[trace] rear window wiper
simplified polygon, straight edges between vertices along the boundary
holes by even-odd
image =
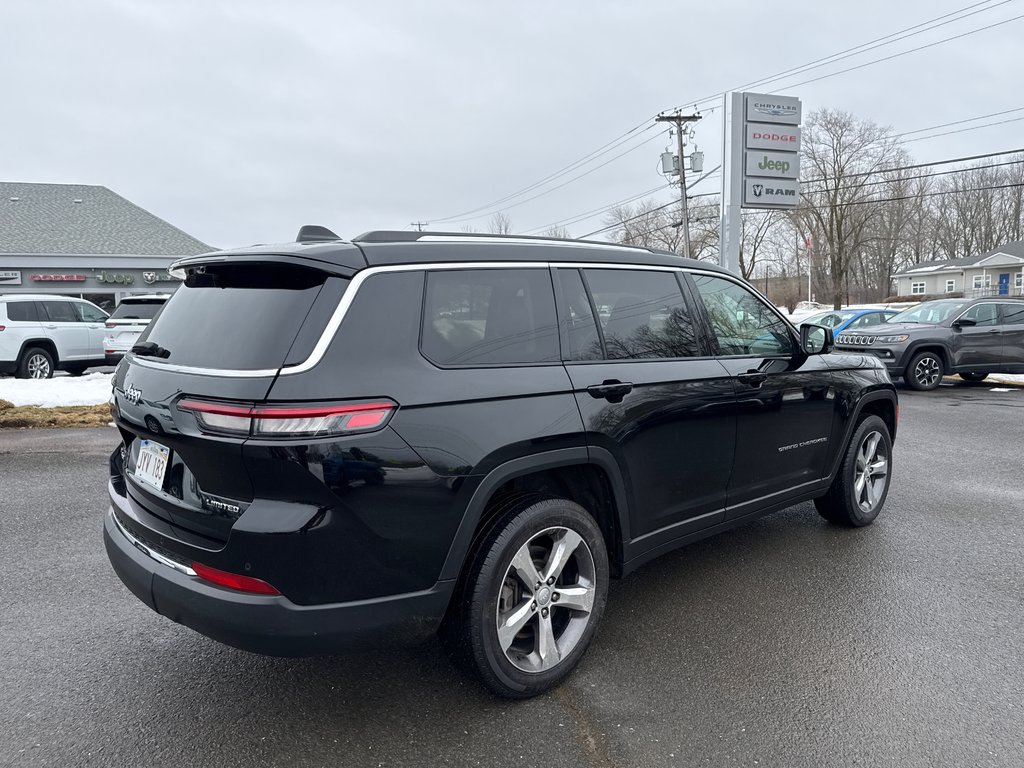
[[[137,355],[157,357],[167,359],[170,355],[170,351],[155,343],[147,341],[133,345],[131,352]]]

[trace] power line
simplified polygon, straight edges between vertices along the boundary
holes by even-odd
[[[903,143],[908,143],[961,133],[984,128],[1021,121],[1024,117],[1017,117],[983,124],[966,128],[939,133],[927,136],[919,137],[907,140]]]
[[[801,74],[842,60],[940,27],[1001,6],[1014,0],[1005,0],[990,6],[991,0],[983,0],[870,41],[783,71],[772,76],[749,82],[732,90],[768,84],[792,75]],[[480,218],[493,212],[488,210],[535,190],[589,163],[621,146],[636,132],[653,127],[646,120],[575,161],[531,184],[494,201],[451,216],[433,219],[434,223],[464,221]],[[882,58],[785,87],[790,88],[831,77],[937,45],[1023,18],[1022,15]],[[715,94],[690,103],[701,104],[716,98]],[[585,174],[581,174],[574,179],[582,178]]]
[[[726,90],[735,91],[767,85],[783,78],[804,73],[908,38],[1001,6],[1014,0],[1004,0],[996,5],[989,5],[993,0],[984,0],[927,20],[875,39],[782,71],[767,77],[755,80]],[[698,100],[685,103],[699,105],[718,98],[722,92],[717,92]],[[984,5],[989,7],[972,10]],[[951,15],[959,18],[950,19]]]
[[[597,207],[579,214],[572,215],[545,225],[526,230],[523,234],[530,234],[549,229],[558,226],[567,226],[578,222],[612,209],[621,205],[630,203],[638,199],[654,193],[666,188],[666,184],[660,184],[657,186],[645,191],[617,201]]]
[[[961,124],[1017,112],[1024,110],[1024,107],[1020,107],[974,117],[950,122],[937,125],[894,134],[892,138],[898,138],[904,136],[910,135]]]
[[[996,168],[1024,164],[1024,159],[1020,159],[980,166],[973,166],[932,173],[892,179],[884,179],[879,181],[862,183],[857,185],[856,189],[887,184],[924,179]],[[897,169],[878,170],[878,173],[890,173]],[[807,191],[816,194],[827,190],[821,189]]]
[[[515,208],[551,193],[593,173],[626,155],[635,151],[660,138],[660,136],[656,135],[647,139],[625,151],[612,157],[604,162],[553,187],[547,189],[529,197],[493,210],[489,210],[467,219],[455,219],[454,223],[477,219],[495,213]]]
[[[444,222],[459,219],[473,213],[494,207],[531,191],[574,170],[608,152],[612,151],[625,142],[640,129],[645,129],[642,133],[654,127],[649,121],[645,121],[572,163],[517,191],[489,203],[452,216],[432,219],[431,222]]]
[[[1024,13],[989,25],[971,30],[910,49],[831,73],[799,82],[786,85],[785,89],[794,88],[853,71],[926,49],[948,42],[1007,24],[1024,18]]]

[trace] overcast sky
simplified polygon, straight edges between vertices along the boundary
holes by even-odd
[[[448,217],[502,198],[547,176],[666,110],[795,67],[972,5],[971,0],[790,0],[786,2],[583,1],[541,2],[316,2],[300,0],[3,0],[0,10],[0,180],[104,185],[209,244],[221,247],[291,240],[302,223],[321,223],[348,237],[375,228],[408,228],[411,221]],[[763,88],[802,97],[805,114],[823,106],[847,110],[904,132],[1023,106],[1024,18],[885,62],[797,87],[786,86],[1024,14],[1024,0],[974,2],[973,16]],[[517,232],[539,227],[636,195],[664,183],[655,168],[669,137],[651,129],[554,182],[559,184],[627,150],[639,147],[576,182],[506,210]],[[922,161],[1024,147],[1024,120],[910,143],[907,150]],[[695,139],[712,169],[721,155],[720,107],[698,124]],[[492,207],[475,220],[436,224],[434,228],[486,227]],[[576,237],[602,226],[600,215],[568,227]],[[667,202],[673,193],[667,184],[652,196]],[[708,179],[698,191],[714,191],[718,179]],[[1024,111],[978,122],[1024,117]]]

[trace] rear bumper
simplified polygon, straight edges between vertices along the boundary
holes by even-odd
[[[17,372],[18,361],[14,360],[15,361],[0,361],[0,374],[6,374],[11,375]]]
[[[129,535],[116,520],[111,509],[105,517],[103,535],[106,552],[115,572],[131,592],[156,612],[215,640],[243,650],[274,656],[302,656],[333,653],[347,649],[413,642],[435,633],[447,608],[454,582],[442,580],[429,590],[362,601],[311,606],[298,605],[284,597],[247,594],[210,584],[189,573],[188,565],[168,560]]]
[[[125,354],[124,352],[105,352],[105,361],[107,366],[117,365],[123,358]]]

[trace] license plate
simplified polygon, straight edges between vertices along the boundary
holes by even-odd
[[[169,458],[169,448],[150,440],[142,440],[134,474],[137,479],[161,490]]]

